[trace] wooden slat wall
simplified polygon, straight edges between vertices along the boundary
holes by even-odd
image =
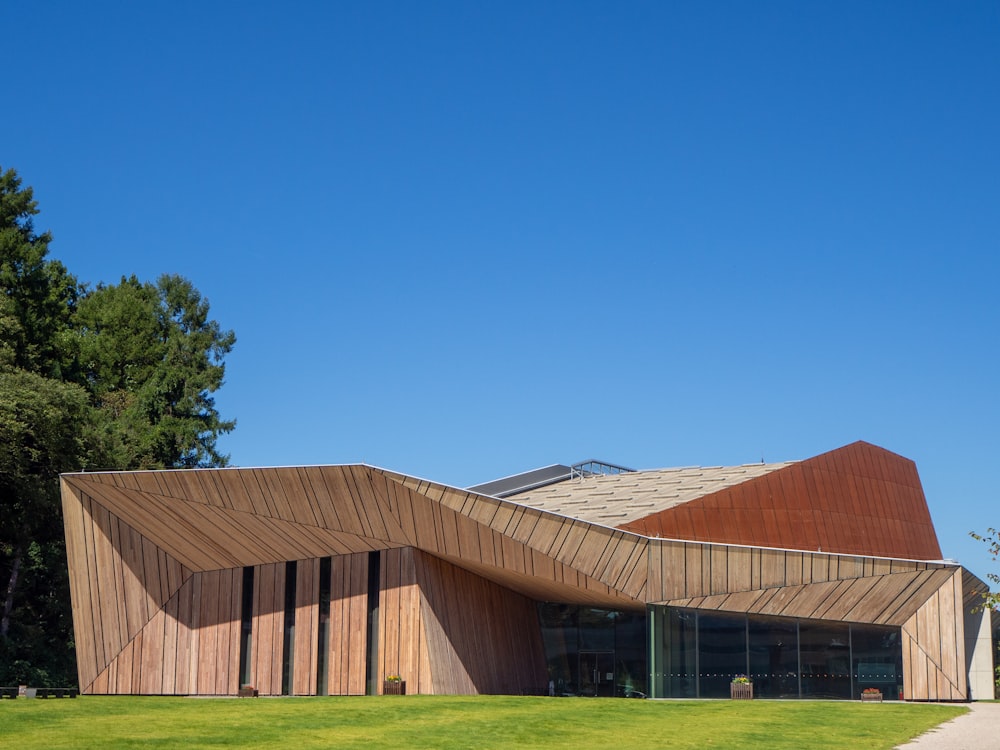
[[[893,625],[901,625],[925,603],[941,586],[951,586],[953,568],[884,575],[875,577],[786,586],[736,593],[674,599],[666,602],[669,606],[812,619]]]
[[[239,654],[242,599],[242,568],[202,573],[200,620],[197,628],[200,654],[198,690],[199,694],[231,695],[237,692],[239,685]]]
[[[63,504],[77,649],[80,686],[84,692],[96,692],[92,683],[141,631],[164,603],[192,573],[130,526],[85,495],[70,488],[63,483]]]
[[[317,691],[319,583],[320,559],[297,561],[296,585],[295,632],[292,671],[292,692],[296,695],[315,695]]]
[[[529,599],[422,552],[414,551],[416,575],[421,596],[421,621],[428,652],[433,692],[442,694],[534,694],[543,691],[547,680],[540,627],[535,603]]]
[[[438,558],[411,548],[388,550],[382,553],[380,595],[379,680],[390,674],[398,674],[407,681],[408,692],[426,694],[525,693],[541,691],[545,684],[544,659],[534,601]]]
[[[645,600],[652,602],[671,601],[684,598],[711,596],[770,588],[855,579],[859,577],[916,571],[943,567],[932,563],[819,553],[685,542],[649,539],[648,574],[649,583],[645,590]]]
[[[92,684],[90,693],[115,694],[135,694],[218,695],[235,694],[238,687],[238,668],[242,571],[238,569],[193,574],[167,602],[121,650]]]
[[[254,581],[251,662],[251,682],[258,690],[261,695],[280,695],[282,691],[282,670],[286,563],[255,566]]]
[[[642,611],[646,608],[644,602],[625,595],[606,585],[544,555],[533,550],[527,550],[527,572],[518,574],[509,570],[450,556],[439,556],[440,558],[466,570],[537,601],[555,601],[615,609],[625,609],[633,611]],[[645,574],[645,562],[642,567]]]
[[[91,492],[100,503],[135,527],[140,528],[160,547],[192,569],[201,570],[230,568],[378,549],[383,543],[316,526],[300,524],[263,515],[259,516],[186,499],[139,493],[130,494],[116,485],[109,485],[74,477],[66,482],[72,487],[80,486]],[[199,474],[199,472],[164,472],[170,475]],[[308,496],[303,495],[298,499],[305,505]]]
[[[626,530],[649,536],[707,542],[750,545],[916,559],[940,559],[941,553],[914,462],[873,445],[859,442],[794,464],[621,526]]]
[[[463,565],[492,567],[497,570],[493,577],[503,585],[514,588],[532,578],[532,585],[559,584],[548,589],[561,589],[560,601],[573,601],[574,594],[557,577],[566,567],[580,573],[587,589],[601,589],[615,598],[640,602],[646,592],[648,540],[635,535],[546,513],[535,509],[442,487],[376,470],[372,470],[388,479],[386,508],[391,507],[403,533],[418,548],[447,559],[463,561]],[[446,505],[433,498],[450,501]]]
[[[904,697],[915,700],[963,701],[968,699],[968,687],[965,654],[962,570],[955,570],[947,582],[938,588],[901,627],[904,664]]]
[[[82,493],[61,480],[62,507],[66,539],[66,544],[79,681],[81,691],[89,691],[94,680],[108,663],[103,651],[103,640],[100,635],[102,625],[98,610],[93,607],[96,597],[96,571],[92,571],[91,551],[86,530],[90,524],[84,509],[84,499]]]
[[[416,577],[415,558],[416,551],[412,548],[386,550],[381,553],[380,570],[378,664],[379,692],[383,677],[395,674],[407,681],[407,691],[411,693],[433,694],[434,690],[433,677],[421,613],[421,599]]]
[[[315,467],[297,470],[190,471],[76,475],[67,480],[100,493],[103,501],[153,535],[163,547],[182,556],[195,569],[213,569],[372,550],[392,544],[413,544],[438,555],[494,568],[498,577],[511,574],[504,586],[535,579],[535,588],[564,592],[558,599],[571,600],[573,587],[583,591],[582,599],[615,598],[640,603],[645,595],[647,542],[640,537],[420,481],[417,486],[426,496],[380,471],[364,467]],[[332,529],[309,525],[328,522]],[[461,513],[445,504],[462,505]],[[566,569],[575,572],[567,583]]]
[[[333,557],[331,567],[331,586],[329,628],[329,652],[327,656],[328,674],[328,694],[333,695],[365,695],[367,627],[368,552]]]

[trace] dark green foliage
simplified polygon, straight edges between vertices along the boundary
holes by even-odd
[[[69,633],[68,589],[57,484],[58,473],[78,468],[83,448],[80,438],[87,418],[87,394],[80,387],[12,368],[0,372],[0,484],[0,566],[4,588],[0,612],[0,684],[44,684],[74,678]]]
[[[162,276],[155,285],[124,276],[119,284],[85,290],[60,262],[48,259],[49,233],[36,234],[32,221],[38,210],[30,188],[23,188],[15,171],[0,169],[0,684],[67,685],[76,684],[69,595],[58,483],[59,473],[84,469],[122,469],[221,466],[228,460],[216,450],[217,436],[233,429],[234,422],[220,419],[211,395],[223,384],[224,360],[236,337],[209,318],[209,305],[189,281],[177,276]]]
[[[50,233],[35,234],[32,217],[38,213],[31,187],[21,189],[21,181],[13,169],[4,172],[0,166],[0,293],[4,302],[2,332],[2,342],[12,365],[22,369],[59,377],[66,362],[65,342],[69,317],[73,308],[77,291],[77,282],[58,261],[46,260]]]
[[[230,431],[236,423],[219,419],[211,394],[222,385],[224,372],[222,360],[235,343],[235,335],[208,318],[208,304],[187,280],[180,277],[164,275],[156,285],[140,282],[135,277],[123,278],[118,286],[101,286],[81,299],[74,321],[79,339],[79,358],[83,380],[100,410],[100,462],[108,467],[141,469],[225,465],[227,459],[216,451],[216,436]]]

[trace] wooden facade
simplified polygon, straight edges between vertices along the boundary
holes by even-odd
[[[81,691],[88,693],[235,695],[242,684],[251,684],[263,695],[358,695],[380,692],[386,675],[400,675],[411,694],[538,693],[547,681],[537,604],[546,601],[642,612],[651,604],[900,627],[907,699],[963,700],[968,693],[964,619],[975,580],[956,566],[942,563],[917,477],[906,460],[862,443],[845,449],[804,461],[703,498],[699,525],[667,527],[663,513],[644,520],[643,531],[612,528],[367,466],[341,466],[69,474],[61,479]],[[765,519],[764,533],[744,514],[756,501],[767,518],[779,519],[779,506],[798,509],[793,531],[815,523],[823,551],[773,543],[789,530]],[[891,508],[878,531],[896,542],[837,529],[837,515],[859,514],[871,524],[875,506]],[[687,538],[670,530],[704,536],[712,517],[746,520],[721,526],[718,539]],[[895,556],[888,549],[937,553]],[[838,474],[838,460],[853,468],[850,475]],[[729,536],[742,528],[745,538],[737,544]]]

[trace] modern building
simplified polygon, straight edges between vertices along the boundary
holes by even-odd
[[[758,697],[855,697],[875,686],[889,699],[960,701],[993,697],[989,612],[976,611],[987,586],[954,562],[943,561],[915,465],[910,460],[862,441],[803,461],[730,467],[636,471],[597,462],[550,467],[463,490],[365,465],[79,473],[61,477],[80,687],[87,694],[235,694],[246,684],[265,694],[375,694],[386,690],[385,677],[398,674],[410,694],[500,693],[691,697],[726,697],[734,674],[750,675]]]

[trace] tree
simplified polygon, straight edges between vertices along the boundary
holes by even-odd
[[[981,535],[974,532],[970,532],[970,536],[975,539],[982,542],[987,546],[989,553],[995,562],[1000,554],[1000,532],[993,528],[988,528],[985,535]],[[984,607],[995,608],[1000,607],[1000,592],[992,592],[984,595]],[[994,573],[990,573],[986,576],[992,583],[1000,585],[1000,575]]]
[[[216,450],[217,437],[232,430],[236,422],[220,419],[212,394],[223,384],[224,368],[223,359],[236,342],[232,331],[223,331],[217,322],[208,318],[209,306],[190,282],[178,276],[163,275],[156,284],[142,283],[135,277],[123,278],[117,286],[101,286],[81,299],[74,320],[82,381],[91,393],[99,413],[101,459],[104,465],[122,469],[225,466],[228,458]]]
[[[14,367],[60,378],[69,355],[65,347],[68,322],[74,305],[78,287],[77,282],[58,261],[46,260],[50,233],[35,234],[32,217],[39,212],[30,187],[22,188],[21,181],[13,169],[4,172],[0,166],[0,296],[5,300],[3,339]]]
[[[82,388],[12,367],[0,375],[0,474],[0,561],[5,572],[2,606],[0,610],[0,681],[17,683],[44,684],[53,680],[64,684],[73,677],[71,640],[68,636],[69,614],[66,602],[68,587],[57,482],[59,473],[78,469],[83,452],[81,440],[87,417],[87,394]]]
[[[233,429],[235,422],[220,419],[212,394],[224,383],[224,358],[235,344],[235,336],[209,317],[209,304],[190,282],[178,276],[162,276],[155,285],[124,276],[119,284],[86,289],[58,261],[47,259],[51,235],[34,231],[33,218],[38,212],[31,187],[23,187],[15,171],[0,169],[0,684],[66,685],[76,682],[64,539],[57,477],[60,473],[84,469],[135,469],[226,465],[228,458],[217,451],[217,437]]]
[[[59,262],[47,260],[49,234],[35,234],[32,218],[38,211],[30,188],[23,188],[14,170],[0,171],[0,512],[0,681],[64,682],[73,675],[66,603],[67,586],[57,483],[58,473],[79,468],[84,455],[81,437],[88,419],[87,393],[78,386],[63,381],[62,376],[72,359],[68,324],[76,298],[77,282]]]

